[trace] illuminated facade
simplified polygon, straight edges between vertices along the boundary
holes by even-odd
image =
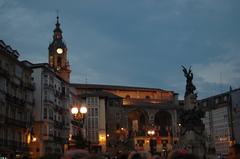
[[[104,134],[104,140],[106,137],[106,148],[110,150],[125,149],[124,144],[130,146],[133,148],[144,149],[148,148],[155,151],[170,151],[177,142],[179,130],[177,124],[177,116],[178,102],[177,95],[173,92],[159,89],[134,87],[118,86],[83,84],[71,84],[71,87],[77,88],[77,94],[83,96],[87,93],[86,102],[93,111],[89,110],[87,114],[87,129],[89,127],[98,131],[94,132],[88,131],[89,135],[87,138],[96,139],[100,145],[100,134]],[[147,132],[149,129],[153,129],[156,133],[151,138],[151,144]],[[104,116],[104,120],[100,120],[97,116],[96,111],[100,114],[100,111],[105,112]],[[99,129],[100,125],[106,125]]]
[[[35,100],[34,117],[34,133],[37,138],[36,142],[32,143],[30,151],[32,155],[31,157],[36,158],[40,157],[47,154],[56,153],[62,154],[68,142],[70,125],[69,102],[69,84],[59,76],[54,71],[48,64],[31,64],[31,69],[32,67],[33,72],[32,76],[36,87],[36,91],[34,93]]]
[[[16,50],[14,50],[9,46],[5,44],[1,39],[0,42],[0,157],[15,158],[19,158],[28,155],[28,145],[31,139],[31,131],[33,119],[32,115],[34,103],[33,95],[34,87],[31,77],[32,70],[24,64],[26,63],[18,60],[19,54]]]

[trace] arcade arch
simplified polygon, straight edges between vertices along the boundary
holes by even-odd
[[[147,126],[149,122],[148,122],[149,120],[148,113],[142,109],[135,109],[137,110],[130,111],[128,114],[128,125],[129,135],[132,136],[136,135],[141,136],[145,136],[146,134]]]
[[[154,124],[157,129],[159,135],[162,136],[168,136],[169,134],[170,132],[171,134],[172,122],[172,118],[170,113],[166,111],[161,111],[163,110],[159,111],[155,114],[154,123]]]

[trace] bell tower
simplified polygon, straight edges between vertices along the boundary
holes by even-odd
[[[59,21],[59,17],[57,15],[57,21],[55,25],[56,26],[54,30],[53,39],[48,48],[49,54],[49,65],[56,71],[58,75],[68,82],[70,81],[70,74],[71,72],[69,63],[67,57],[67,47],[63,40],[62,34],[62,30],[61,30]]]

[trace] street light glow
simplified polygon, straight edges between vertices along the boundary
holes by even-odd
[[[71,110],[72,114],[74,114],[74,115],[78,113],[78,108],[77,107],[73,107]]]
[[[83,105],[80,109],[80,113],[85,114],[87,113],[87,108],[84,106]]]

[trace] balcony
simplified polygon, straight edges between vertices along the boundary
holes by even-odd
[[[48,99],[44,99],[44,104],[47,105],[54,105],[54,102]]]
[[[5,118],[1,113],[0,115],[0,124],[4,124],[5,122]]]
[[[9,126],[14,126],[22,128],[27,128],[27,124],[30,125],[25,121],[18,120],[16,119],[10,118],[6,116],[5,117],[5,124]]]
[[[9,72],[1,67],[0,68],[0,75],[4,76],[2,77],[7,77],[8,79],[9,75]]]
[[[26,143],[21,142],[12,140],[8,140],[6,139],[0,138],[0,147],[9,148],[16,151],[28,151],[28,147]]]
[[[19,107],[25,107],[25,102],[26,104],[25,100],[19,98],[15,96],[9,95],[11,94],[6,94],[6,101],[10,103],[14,104]]]
[[[56,128],[63,129],[64,125],[64,123],[56,121],[55,119],[54,121],[54,127]]]
[[[23,84],[24,88],[34,91],[32,90],[35,90],[35,84],[33,83],[25,83]]]
[[[51,84],[44,83],[44,89],[54,89],[54,86]]]

